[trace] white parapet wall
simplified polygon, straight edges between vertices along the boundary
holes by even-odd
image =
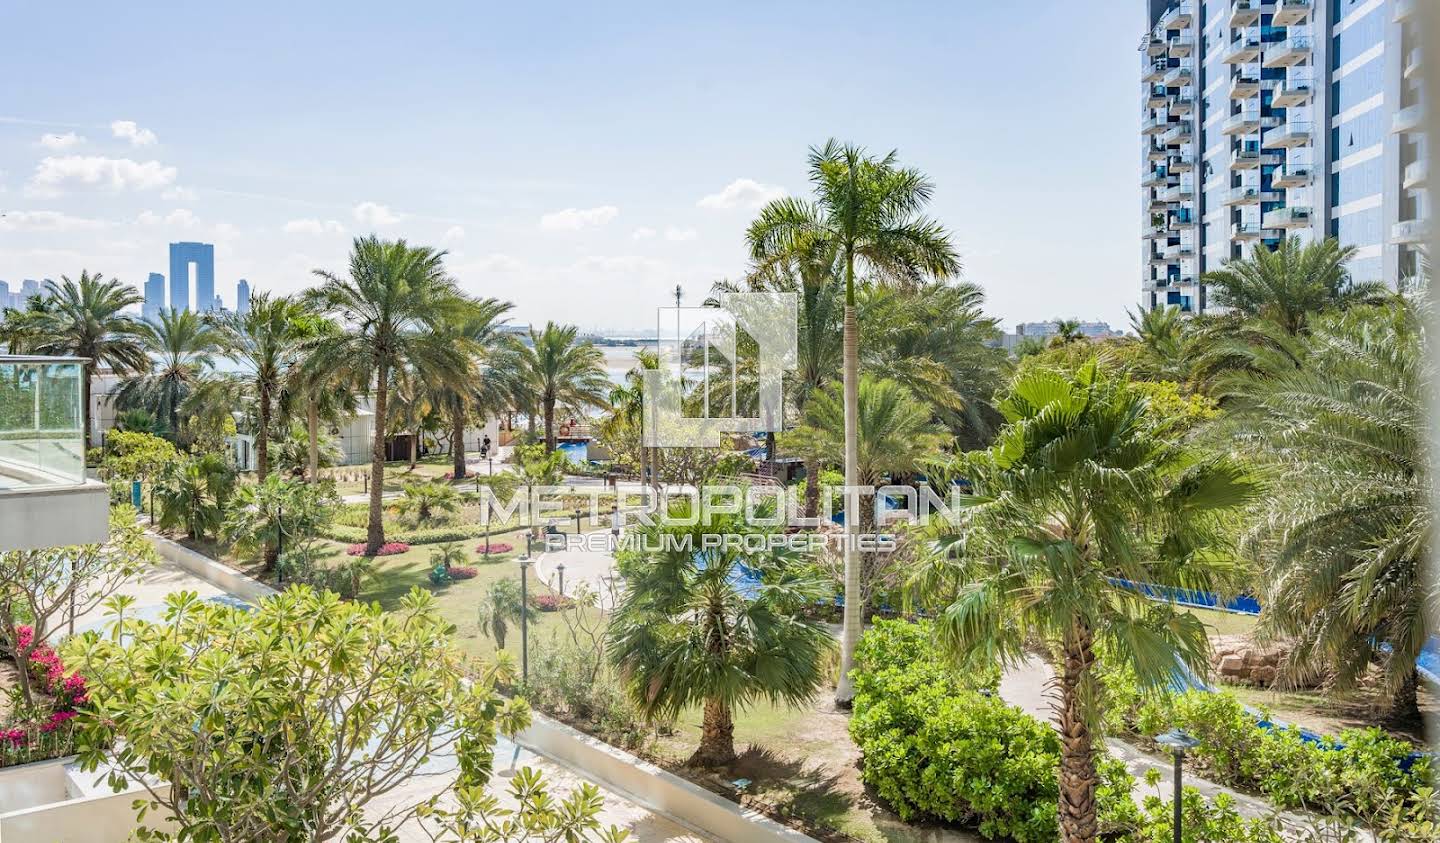
[[[162,536],[147,532],[146,537],[161,557],[176,564],[190,573],[229,594],[254,604],[278,593],[275,589],[236,570]]]
[[[96,786],[93,781],[103,773],[80,773],[69,757],[0,769],[0,843],[126,843],[137,826],[133,802],[150,796],[138,782],[122,792],[113,792],[103,784]],[[161,816],[153,812],[147,815],[147,823],[155,827]],[[158,827],[168,829],[171,823],[164,821]]]
[[[588,779],[648,809],[684,824],[713,838],[731,843],[816,843],[813,838],[777,822],[760,813],[737,804],[640,758],[536,712],[529,727],[515,737],[516,743],[534,752],[550,757]]]

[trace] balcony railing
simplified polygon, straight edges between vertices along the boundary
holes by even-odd
[[[1312,98],[1312,79],[1308,76],[1297,76],[1285,79],[1273,92],[1272,106],[1287,108],[1304,105]]]
[[[1167,118],[1156,117],[1152,117],[1142,122],[1141,133],[1147,135],[1153,135],[1166,131],[1170,124]]]
[[[1401,23],[1413,18],[1418,10],[1419,0],[1396,0],[1394,14],[1394,22]]]
[[[1193,76],[1193,67],[1189,64],[1182,64],[1177,66],[1168,68],[1161,80],[1168,86],[1172,87],[1186,85],[1190,84]]]
[[[1313,39],[1308,35],[1298,35],[1270,45],[1265,49],[1264,64],[1265,68],[1287,67],[1301,62],[1310,57],[1313,47]]]
[[[1165,29],[1186,29],[1194,22],[1194,10],[1195,4],[1191,2],[1181,2],[1172,7],[1163,14],[1159,22]]]
[[[72,359],[0,356],[0,492],[17,489],[80,485],[85,482],[81,397],[82,360]]]
[[[1169,124],[1162,134],[1159,137],[1160,142],[1168,145],[1178,143],[1189,138],[1192,132],[1190,124],[1186,122]]]
[[[1232,169],[1253,169],[1259,167],[1261,162],[1261,150],[1257,148],[1241,148],[1232,151],[1230,165]]]
[[[1232,28],[1238,28],[1252,25],[1259,20],[1261,13],[1261,0],[1232,0],[1230,17],[1227,25]]]
[[[1403,71],[1404,77],[1408,79],[1418,74],[1421,68],[1422,62],[1422,52],[1420,48],[1415,48],[1407,55]]]
[[[1313,128],[1311,124],[1294,122],[1278,126],[1265,132],[1263,138],[1263,145],[1268,148],[1283,147],[1293,147],[1306,145],[1311,142]]]
[[[1242,64],[1255,61],[1260,58],[1262,49],[1261,37],[1257,34],[1249,34],[1236,39],[1226,48],[1222,55],[1222,62],[1229,64]]]
[[[1422,158],[1406,166],[1404,171],[1403,186],[1408,190],[1425,186],[1428,179],[1428,166],[1427,159]]]
[[[1239,186],[1231,189],[1224,197],[1224,204],[1231,205],[1258,204],[1261,200],[1261,192],[1259,186]]]
[[[1400,110],[1393,115],[1391,128],[1393,133],[1403,133],[1416,131],[1422,128],[1423,116],[1422,106],[1416,104]]]
[[[1285,167],[1275,170],[1272,176],[1272,184],[1277,187],[1284,188],[1304,187],[1310,184],[1312,179],[1312,169],[1307,165],[1286,165]]]
[[[1259,110],[1248,110],[1231,115],[1222,122],[1221,132],[1226,135],[1244,134],[1256,132],[1260,127],[1261,116]]]
[[[1298,228],[1311,226],[1312,216],[1312,211],[1309,207],[1292,206],[1277,209],[1264,214],[1262,224],[1264,228]]]
[[[1262,228],[1259,223],[1249,222],[1238,222],[1231,225],[1231,238],[1241,240],[1250,240],[1257,239],[1261,236]]]
[[[1242,75],[1232,79],[1229,89],[1229,96],[1233,99],[1248,99],[1257,95],[1260,90],[1260,81],[1258,77],[1246,76]]]
[[[1312,5],[1311,0],[1277,0],[1272,18],[1273,25],[1280,26],[1291,26],[1303,23],[1310,14]]]
[[[1401,244],[1417,244],[1425,242],[1428,236],[1428,221],[1421,219],[1400,221],[1392,227],[1391,238],[1392,243]]]

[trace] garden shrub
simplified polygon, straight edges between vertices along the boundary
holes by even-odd
[[[488,552],[487,549],[487,544],[482,543],[476,547],[475,552],[478,554],[502,554],[511,552],[514,548],[512,544],[502,542],[488,543]]]
[[[961,676],[932,648],[929,623],[882,619],[862,637],[857,653],[856,693],[850,731],[863,756],[862,777],[906,822],[929,817],[976,828],[987,838],[1005,837],[1020,841],[1054,841],[1057,836],[1059,739],[1051,726],[1005,703],[991,691],[998,682],[998,669],[976,676]],[[1102,828],[1134,827],[1138,815],[1130,796],[1131,780],[1122,762],[1104,757],[1100,760]]]
[[[461,566],[452,566],[448,572],[451,579],[456,580],[465,580],[474,578],[478,575],[478,571],[475,567]]]
[[[553,594],[540,594],[532,599],[532,605],[540,611],[547,612],[551,612],[566,609],[573,605],[573,601],[568,598]]]
[[[410,546],[404,542],[390,541],[382,545],[372,556],[379,557],[403,554],[409,550]],[[350,556],[360,556],[371,555],[366,553],[367,545],[364,541],[349,546],[345,552]]]
[[[42,643],[30,652],[26,668],[37,689],[50,697],[32,706],[25,705],[17,689],[10,701],[11,716],[8,724],[0,728],[0,767],[59,757],[72,753],[74,744],[73,722],[79,708],[89,701],[87,684],[84,676],[74,672],[68,673],[60,657],[52,647]],[[34,631],[29,625],[15,627],[17,648],[28,648],[33,641]]]
[[[484,537],[486,533],[484,526],[479,524],[459,524],[450,526],[411,530],[386,530],[387,536],[391,539],[413,545],[433,544],[455,541],[466,541]],[[339,543],[350,544],[366,541],[367,530],[365,525],[355,526],[337,521],[321,527],[318,531],[318,535]]]

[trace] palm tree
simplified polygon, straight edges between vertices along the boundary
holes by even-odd
[[[310,482],[316,482],[327,442],[320,429],[322,420],[337,425],[352,417],[359,405],[354,388],[358,379],[350,361],[338,361],[308,352],[324,338],[341,332],[340,326],[332,320],[311,312],[303,319],[300,329],[304,337],[299,364],[291,368],[285,394],[298,396],[304,407],[307,450],[305,463],[306,475]]]
[[[424,375],[408,367],[401,366],[393,369],[390,390],[391,401],[386,424],[388,434],[392,436],[406,435],[409,439],[409,469],[413,472],[418,462],[421,439],[425,429],[434,427],[435,421],[435,409],[431,402],[433,391],[427,387]],[[454,382],[453,376],[445,378]]]
[[[1303,332],[1311,316],[1329,309],[1383,298],[1390,293],[1383,284],[1375,282],[1353,284],[1345,265],[1355,254],[1355,247],[1343,247],[1333,238],[1306,244],[1297,236],[1291,236],[1273,250],[1263,243],[1257,245],[1247,259],[1232,261],[1219,269],[1208,272],[1202,277],[1212,304],[1244,319],[1262,319],[1274,323],[1292,337]]]
[[[122,311],[143,301],[138,291],[115,280],[105,280],[102,275],[82,271],[77,281],[63,275],[60,284],[48,283],[45,304],[35,317],[34,334],[35,351],[42,354],[69,355],[85,359],[81,384],[81,393],[84,447],[88,453],[91,446],[91,386],[97,367],[105,366],[121,377],[148,370],[151,362],[146,354],[141,322]]]
[[[1153,380],[1168,380],[1184,384],[1190,380],[1193,357],[1186,330],[1186,320],[1180,308],[1175,305],[1141,310],[1137,313],[1128,312],[1131,328],[1137,335],[1143,352],[1137,374]]]
[[[933,192],[933,185],[920,171],[899,166],[895,152],[880,158],[870,157],[862,148],[830,141],[822,148],[812,148],[809,156],[810,178],[817,195],[814,202],[788,197],[768,203],[746,232],[752,258],[762,266],[784,260],[813,260],[817,255],[836,254],[845,293],[843,324],[843,377],[846,415],[845,485],[856,486],[859,341],[856,308],[857,268],[869,271],[876,281],[912,286],[927,278],[946,278],[960,271],[959,261],[942,225],[921,215]],[[859,602],[859,562],[855,552],[859,524],[846,522],[846,601],[837,702],[847,706],[854,692],[850,674],[862,625]]]
[[[383,501],[386,425],[392,372],[408,365],[436,380],[451,379],[458,385],[469,370],[470,350],[468,342],[455,342],[435,330],[462,317],[472,306],[443,268],[443,252],[424,247],[412,247],[402,240],[383,241],[373,235],[354,240],[347,277],[316,269],[324,284],[309,294],[317,309],[334,317],[347,330],[315,340],[310,352],[322,358],[315,364],[322,369],[341,370],[348,366],[373,397],[375,416],[366,550],[373,555],[384,544]]]
[[[477,619],[480,633],[495,640],[497,650],[504,650],[509,625],[522,623],[528,614],[524,611],[519,585],[514,581],[507,578],[495,582],[486,589],[477,608]],[[535,613],[530,613],[528,616],[534,624]]]
[[[975,490],[960,524],[943,526],[934,567],[924,573],[922,589],[931,605],[945,605],[936,619],[937,640],[956,658],[973,665],[1015,664],[1024,658],[1027,641],[1043,640],[1057,653],[1060,813],[1062,840],[1078,843],[1096,841],[1096,744],[1101,722],[1095,665],[1098,642],[1135,671],[1143,686],[1159,689],[1171,680],[1179,662],[1207,671],[1205,628],[1197,618],[1115,584],[1118,579],[1209,590],[1224,589],[1226,567],[1206,552],[1221,542],[1223,518],[1250,500],[1255,489],[1238,467],[1222,459],[1205,459],[1158,434],[1164,424],[1142,395],[1119,377],[1108,375],[1093,360],[1074,375],[1038,367],[1021,374],[1000,406],[1008,423],[991,449],[960,455],[941,476],[964,477]]]
[[[458,511],[461,503],[459,492],[451,484],[435,481],[405,483],[403,496],[395,505],[396,512],[405,515],[413,515],[417,524],[422,526],[438,513],[452,515]]]
[[[1440,592],[1425,573],[1433,521],[1428,492],[1432,466],[1425,447],[1428,426],[1424,392],[1435,376],[1426,358],[1420,320],[1413,306],[1402,301],[1386,308],[1366,308],[1322,317],[1314,323],[1303,367],[1251,385],[1256,413],[1245,416],[1253,426],[1258,419],[1260,452],[1277,480],[1249,539],[1265,563],[1263,629],[1293,641],[1289,668],[1330,673],[1340,686],[1352,686],[1373,663],[1382,666],[1395,717],[1418,722],[1416,660],[1426,640],[1426,617],[1440,607]]]
[[[550,321],[542,332],[531,330],[532,345],[526,346],[523,354],[525,377],[543,415],[546,451],[554,451],[556,443],[554,415],[557,406],[572,410],[604,406],[611,384],[605,372],[602,352],[590,341],[578,341],[578,329],[574,326],[559,326]]]
[[[1073,319],[1062,319],[1056,321],[1056,331],[1050,342],[1050,347],[1059,347],[1084,340],[1085,336],[1081,328],[1080,321]]]
[[[467,426],[473,418],[498,411],[505,404],[506,394],[503,376],[498,373],[497,365],[509,366],[512,362],[506,336],[500,332],[504,315],[513,307],[510,303],[488,298],[476,302],[472,313],[459,323],[443,325],[443,331],[470,344],[477,356],[472,362],[473,370],[467,383],[457,384],[444,381],[432,385],[431,403],[441,414],[449,426],[453,479],[460,480],[466,476],[467,468],[465,457],[464,436]]]
[[[214,353],[221,341],[221,335],[196,312],[169,309],[161,312],[156,320],[142,323],[140,336],[146,352],[154,362],[150,370],[124,379],[114,397],[117,408],[135,408],[147,410],[164,422],[172,438],[179,432],[180,406],[213,365]]]
[[[781,548],[750,554],[728,544],[714,549],[702,543],[704,533],[751,534],[758,530],[738,517],[719,516],[708,526],[651,526],[642,546],[660,550],[623,552],[618,565],[626,586],[608,633],[608,652],[629,697],[647,718],[672,719],[694,704],[703,706],[702,739],[690,762],[710,767],[734,760],[734,711],[758,700],[795,705],[806,704],[825,680],[826,666],[834,642],[822,624],[801,615],[801,609],[822,595],[827,587],[802,565],[804,560]],[[675,537],[664,542],[661,532]]]
[[[635,441],[639,442],[638,450],[640,461],[641,483],[648,476],[653,487],[658,488],[659,480],[659,460],[657,450],[644,445],[643,429],[645,405],[644,396],[644,372],[648,370],[658,370],[660,365],[658,352],[648,349],[641,349],[636,354],[636,364],[626,373],[624,384],[612,388],[608,396],[611,412],[608,418],[611,432],[616,435],[633,436]]]
[[[269,472],[269,449],[274,411],[299,361],[304,341],[311,336],[307,328],[308,310],[299,300],[286,297],[272,297],[262,293],[252,297],[246,313],[226,313],[215,318],[226,356],[242,365],[245,369],[238,381],[256,411],[256,435],[257,479],[263,483]]]
[[[201,539],[214,532],[221,526],[223,513],[234,486],[234,476],[223,457],[215,452],[171,463],[161,474],[154,489],[159,500],[160,526],[163,530],[182,526],[191,539]]]

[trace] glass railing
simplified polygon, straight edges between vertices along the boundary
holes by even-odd
[[[0,356],[0,492],[14,489],[81,484],[85,480],[81,402],[81,382],[84,361],[62,358]]]
[[[1422,107],[1417,104],[1402,109],[1394,114],[1392,121],[1392,132],[1407,132],[1416,130],[1421,125],[1423,114]]]
[[[1267,59],[1293,53],[1309,53],[1313,48],[1313,38],[1308,35],[1296,35],[1271,44],[1267,47],[1266,54]]]
[[[1261,113],[1257,110],[1247,110],[1229,116],[1222,124],[1222,131],[1227,133],[1244,126],[1258,126],[1261,118]]]

